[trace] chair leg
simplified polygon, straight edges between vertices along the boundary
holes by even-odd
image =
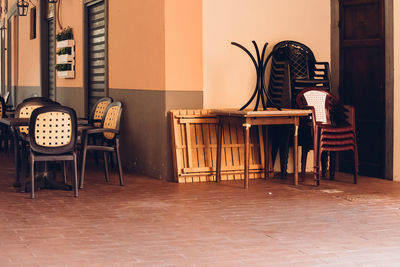
[[[86,133],[85,135],[83,147],[82,158],[81,175],[80,180],[80,184],[79,188],[82,189],[83,189],[84,180],[85,172],[86,159],[87,149],[87,141],[88,137]]]
[[[74,153],[73,158],[74,172],[74,176],[72,180],[74,195],[76,197],[78,197],[78,175],[77,158],[76,153]]]
[[[331,180],[335,180],[336,161],[336,152],[334,151],[330,151],[329,158],[329,179]]]
[[[21,173],[22,171],[20,179],[21,185],[20,192],[26,192],[26,181],[28,172],[27,170],[27,166],[29,163],[26,145],[22,142],[20,154],[21,155],[20,157]]]
[[[354,184],[357,184],[358,173],[359,169],[358,154],[357,144],[354,145],[354,151],[353,149],[354,155],[354,160],[355,164],[354,169]]]
[[[123,179],[123,175],[121,162],[120,155],[120,151],[119,146],[120,148],[119,139],[117,136],[115,140],[116,144],[115,143],[116,147],[116,153],[118,168],[120,183],[121,186],[125,185],[124,184]]]
[[[63,178],[65,185],[67,182],[67,177],[66,179],[67,175],[67,165],[66,161],[63,161]]]
[[[319,136],[318,132],[320,131],[318,129],[314,129],[314,167],[314,184],[318,186],[319,184],[319,160],[318,162],[319,155],[319,151],[320,149],[318,144],[319,144],[318,140]]]
[[[306,166],[307,162],[307,158],[309,150],[306,146],[304,146],[302,147],[301,162],[301,178],[304,182],[305,178]]]
[[[32,154],[30,159],[31,163],[31,198],[33,199],[35,196],[35,192],[34,194],[35,188],[35,164],[34,159]]]
[[[320,160],[321,164],[321,177],[326,178],[327,167],[328,159],[328,152],[326,151],[322,153],[321,156]]]
[[[109,182],[110,181],[109,178],[108,161],[108,152],[103,152],[104,162],[104,166],[105,178],[106,182]]]

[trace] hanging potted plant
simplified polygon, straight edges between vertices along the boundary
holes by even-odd
[[[55,69],[56,67],[57,72],[57,76],[61,78],[74,78],[74,72],[73,68],[72,63],[63,63],[61,64],[56,64]]]
[[[57,62],[56,68],[57,72],[57,76],[61,78],[74,78],[75,74],[75,44],[73,38],[73,33],[72,28],[68,27],[61,31],[56,35],[57,45],[56,43],[57,50],[56,54],[57,54],[56,62]]]
[[[60,48],[74,45],[73,37],[73,33],[72,28],[68,27],[59,32],[56,36],[57,44],[57,48]]]
[[[72,62],[74,59],[74,55],[72,47],[68,46],[70,47],[67,47],[59,48],[56,53],[57,55],[57,63],[63,63]]]

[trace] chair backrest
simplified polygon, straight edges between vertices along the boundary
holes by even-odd
[[[10,95],[10,91],[7,91],[4,95],[3,97],[5,102],[6,103],[7,103]]]
[[[0,117],[3,118],[6,116],[6,104],[4,98],[0,96]]]
[[[273,55],[277,60],[282,61],[286,61],[290,66],[290,74],[292,79],[310,79],[310,71],[309,67],[316,61],[313,53],[311,49],[305,45],[301,43],[294,41],[282,41],[275,45],[273,49]]]
[[[32,113],[30,120],[29,126],[31,130],[31,134],[29,136],[31,149],[33,151],[45,154],[60,154],[73,151],[75,147],[77,131],[77,124],[76,113],[72,108],[54,105],[52,106],[46,106],[35,109]]]
[[[23,103],[30,102],[56,102],[50,99],[51,98],[43,97],[30,97],[25,99],[24,98]]]
[[[94,104],[89,118],[95,120],[102,120],[103,118],[104,113],[110,103],[112,103],[113,99],[109,97],[105,97],[100,99]],[[94,126],[99,127],[101,126],[101,122],[96,122],[95,121]]]
[[[61,105],[58,103],[53,101],[49,101],[45,100],[46,101],[42,101],[28,100],[30,101],[23,102],[18,105],[16,110],[15,117],[18,118],[30,118],[33,111],[38,108],[45,106],[51,106],[56,105],[54,106]],[[18,132],[28,134],[29,132],[28,127],[26,126],[21,126],[18,128]]]
[[[334,112],[334,107],[338,102],[334,96],[328,92],[324,90],[316,88],[308,88],[303,90],[297,95],[296,102],[299,108],[313,107],[315,112],[315,122],[323,124],[332,124],[332,119],[331,121],[333,110]]]
[[[111,129],[119,131],[121,114],[122,114],[122,103],[119,101],[115,101],[109,105],[105,111],[102,122],[102,127],[104,128]],[[109,140],[114,139],[116,135],[115,133],[106,132],[103,134],[105,138]]]

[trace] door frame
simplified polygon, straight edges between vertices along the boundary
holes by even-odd
[[[16,66],[15,67],[14,79],[18,82],[18,73],[19,53],[18,49],[19,45],[19,20],[18,9],[16,3],[7,11],[7,17],[6,21],[7,25],[7,54],[6,58],[7,64],[7,74],[6,78],[7,82],[7,90],[10,94],[13,106],[16,107],[17,88],[17,84],[14,85],[14,91],[12,85],[12,75],[14,71],[12,64],[12,56],[14,52],[13,49],[16,48],[15,55],[16,55],[15,62]],[[12,35],[13,37],[11,23],[11,19],[15,19],[15,35],[13,38],[15,38],[15,42],[14,47],[12,47]]]
[[[40,77],[41,95],[47,97],[49,96],[49,70],[48,61],[49,59],[48,52],[49,47],[48,46],[48,16],[47,18],[48,10],[48,1],[40,1],[39,29],[40,27],[40,66],[41,64],[40,73]],[[56,36],[57,22],[57,12],[54,12],[54,17],[53,17],[55,25],[54,34]],[[57,89],[56,84],[57,76],[54,80],[55,96],[55,100],[57,100]],[[56,51],[56,45],[54,45],[54,54]]]
[[[89,117],[88,103],[89,99],[88,85],[89,81],[89,72],[88,67],[89,69],[88,59],[89,55],[88,54],[89,50],[88,35],[88,9],[90,6],[98,3],[104,1],[105,9],[105,78],[104,82],[105,86],[105,96],[109,96],[109,41],[108,43],[109,35],[109,0],[84,0],[82,5],[83,19],[83,71],[84,103],[85,103],[84,112]]]
[[[389,179],[393,179],[393,149],[394,123],[393,119],[394,113],[394,105],[393,101],[394,91],[394,47],[393,43],[394,37],[393,26],[393,0],[384,0],[384,9],[385,45],[385,137],[385,173],[383,178]],[[332,88],[334,95],[339,96],[340,66],[340,34],[339,27],[340,23],[339,16],[339,0],[331,0],[331,66]]]
[[[3,96],[6,92],[5,83],[5,70],[6,66],[5,65],[6,60],[5,57],[6,57],[5,52],[6,51],[5,44],[6,30],[1,30],[0,33],[0,42],[1,50],[0,55],[1,73],[0,72],[1,78],[0,86],[1,88],[1,93]],[[6,26],[6,21],[4,17],[1,23],[5,28]]]

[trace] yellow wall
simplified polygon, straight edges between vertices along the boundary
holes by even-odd
[[[58,5],[60,6],[59,19],[63,28],[70,27],[73,29],[74,38],[75,42],[75,79],[71,79],[57,78],[56,85],[57,83],[57,87],[83,87],[83,57],[82,22],[83,19],[82,14],[82,0],[76,1],[63,1],[59,1]],[[57,21],[57,34],[60,30],[60,26]]]
[[[202,42],[202,0],[169,0],[165,2],[165,47],[166,69],[166,90],[190,90],[201,91],[203,87]]]
[[[255,40],[261,49],[265,42],[269,43],[267,50],[268,54],[275,44],[284,40],[293,40],[301,42],[310,47],[318,61],[330,61],[330,0],[308,0],[306,6],[304,1],[292,0],[281,1],[267,0],[254,0],[250,1],[232,0],[203,0],[203,48],[204,82],[204,108],[239,108],[245,104],[251,96],[255,87],[256,77],[255,69],[249,57],[240,49],[231,45],[232,40],[242,44],[255,55],[255,51],[251,41]],[[307,171],[312,171],[312,161],[313,155],[311,151],[308,155]],[[288,172],[293,169],[292,158],[288,160]],[[280,170],[279,162],[277,158],[275,169]]]
[[[400,165],[398,164],[400,161],[400,53],[399,49],[400,43],[400,2],[396,0],[393,1],[394,23],[394,97],[393,101],[394,105],[394,119],[393,117],[394,125],[394,144],[393,165],[393,180],[399,182],[400,182]]]
[[[164,13],[164,0],[150,0],[142,1],[122,0],[114,1],[110,0],[109,13],[110,17],[109,24],[109,87],[119,89],[165,90],[165,76]]]
[[[254,53],[254,49],[251,43],[254,39],[261,47],[265,42],[269,42],[268,53],[276,43],[283,40],[294,40],[304,43],[312,49],[318,61],[330,61],[330,0],[309,0],[305,1],[291,0],[280,1],[270,0],[254,0],[250,1],[234,0],[203,0],[203,40],[204,88],[204,108],[238,108],[245,104],[254,90],[256,77],[255,70],[248,56],[240,49],[231,45],[232,41],[240,43]]]
[[[19,59],[18,68],[18,86],[40,86],[40,52],[32,52],[40,50],[39,19],[39,10],[38,6],[37,1],[32,1],[36,6],[37,13],[37,17],[36,38],[31,40],[30,37],[30,22],[29,11],[27,17],[19,17],[19,44],[18,55]],[[32,6],[30,4],[30,9]]]

